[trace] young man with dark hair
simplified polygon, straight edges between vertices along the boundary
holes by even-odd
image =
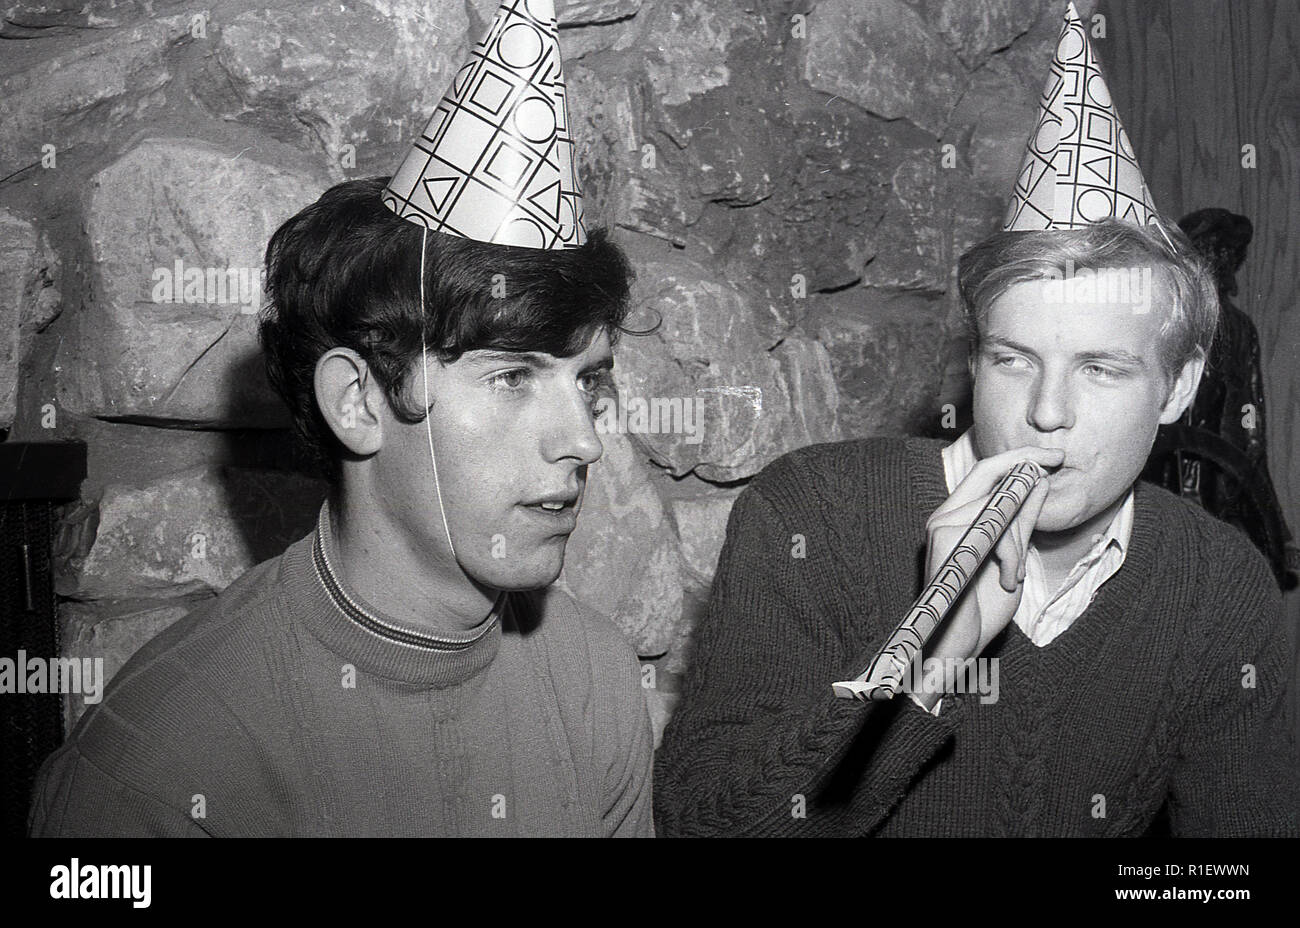
[[[620,251],[599,231],[577,250],[508,249],[451,236],[429,236],[426,281],[429,423],[437,464],[436,478],[427,445],[418,289],[422,232],[381,206],[378,179],[340,184],[277,230],[267,250],[270,305],[261,327],[270,375],[332,481],[316,532],[246,573],[214,600],[149,642],[121,671],[42,774],[31,829],[41,835],[649,835],[651,739],[636,659],[616,628],[546,586],[559,574],[590,464],[602,454],[591,411],[626,308],[629,269]],[[494,274],[518,296],[492,297]]]
[[[504,4],[393,177],[340,183],[279,228],[265,249],[270,301],[260,324],[268,374],[331,484],[314,533],[250,572],[138,651],[42,771],[30,822],[35,834],[276,834],[280,836],[649,836],[652,739],[636,656],[615,627],[554,590],[591,465],[602,453],[593,417],[628,305],[630,265],[601,229],[586,235],[567,125],[555,11],[539,1]],[[474,73],[491,79],[491,99],[476,95]]]
[[[652,736],[636,656],[616,628],[553,589],[581,504],[589,467],[602,453],[594,412],[627,309],[631,267],[602,230],[586,234],[559,97],[538,95],[536,68],[518,63],[523,42],[552,70],[546,86],[561,89],[556,24],[543,3],[506,4],[461,75],[491,70],[495,95],[486,110],[469,80],[458,80],[394,177],[340,183],[278,229],[266,249],[270,303],[260,326],[270,379],[290,408],[295,428],[321,463],[331,485],[314,533],[246,573],[209,604],[179,621],[135,654],[41,773],[30,828],[40,835],[207,835],[650,836]],[[532,157],[532,173],[504,177]],[[480,157],[470,143],[499,148]]]

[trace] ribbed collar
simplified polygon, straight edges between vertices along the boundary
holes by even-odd
[[[286,606],[324,646],[362,671],[390,679],[442,688],[462,683],[491,663],[498,651],[501,638],[501,607],[508,597],[502,597],[497,608],[476,628],[464,633],[439,632],[435,634],[400,623],[387,616],[344,585],[335,567],[339,561],[339,551],[330,527],[328,501],[320,509],[316,531],[288,548],[281,561],[280,579]]]

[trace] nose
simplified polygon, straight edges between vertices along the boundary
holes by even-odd
[[[547,420],[543,426],[541,449],[544,459],[554,462],[569,460],[581,465],[594,464],[603,454],[603,446],[595,428],[595,424],[586,395],[575,386],[563,391],[544,412]]]
[[[1048,432],[1071,428],[1074,423],[1073,397],[1067,375],[1045,371],[1040,374],[1035,383],[1026,412],[1027,423],[1039,432]]]

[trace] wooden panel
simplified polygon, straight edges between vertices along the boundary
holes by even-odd
[[[1270,468],[1289,526],[1300,532],[1300,65],[1300,5],[1290,0],[1103,0],[1096,9],[1107,17],[1107,39],[1094,41],[1121,116],[1129,132],[1158,208],[1173,219],[1204,207],[1222,207],[1250,217],[1256,233],[1245,265],[1238,276],[1237,304],[1253,319],[1259,332],[1265,383]],[[1300,628],[1300,590],[1287,594],[1286,607],[1293,629]],[[1300,638],[1297,634],[1296,667],[1293,706],[1300,704]],[[1243,167],[1242,145],[1255,145],[1256,168]]]

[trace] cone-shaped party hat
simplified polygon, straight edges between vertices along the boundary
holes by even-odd
[[[553,0],[504,0],[488,30],[454,78],[425,129],[383,192],[383,203],[400,216],[435,231],[491,243],[546,249],[580,247],[586,240],[582,195],[577,183]]]
[[[1030,137],[1004,224],[1004,231],[1075,229],[1111,217],[1143,225],[1153,221],[1156,211],[1130,141],[1121,122],[1082,21],[1071,2],[1066,11],[1064,24],[1042,98],[1037,126]]]

